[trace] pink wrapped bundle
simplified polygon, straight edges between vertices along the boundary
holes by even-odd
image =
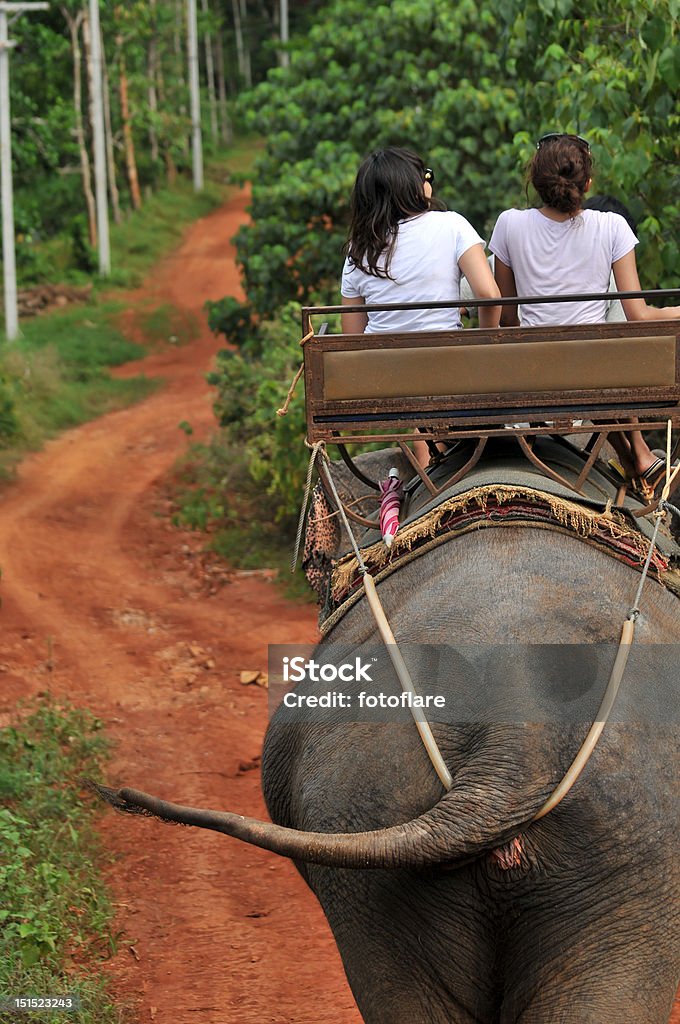
[[[380,527],[383,539],[388,548],[392,545],[393,539],[397,532],[399,525],[399,513],[403,492],[403,488],[397,471],[394,467],[389,472],[387,480],[380,481],[380,487],[382,494],[380,509]]]

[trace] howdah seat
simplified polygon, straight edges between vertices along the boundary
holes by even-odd
[[[429,478],[414,459],[408,443],[416,440],[453,442],[468,438],[478,439],[469,461],[456,473],[459,480],[481,457],[487,438],[513,433],[526,456],[551,477],[579,492],[609,433],[631,429],[631,420],[640,419],[643,429],[665,429],[668,421],[680,427],[680,321],[666,320],[525,328],[471,329],[432,332],[328,334],[324,323],[316,334],[310,317],[341,312],[343,307],[304,307],[302,317],[308,441],[337,445],[344,460],[353,465],[346,445],[379,442],[399,445],[427,485]],[[566,435],[590,434],[584,447],[583,468],[576,482],[569,482],[537,459],[531,439],[539,434]]]

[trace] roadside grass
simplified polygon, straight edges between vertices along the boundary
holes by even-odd
[[[55,1024],[119,1024],[123,1018],[107,994],[103,981],[92,973],[91,965],[115,952],[117,937],[111,930],[113,911],[99,873],[104,857],[93,825],[95,806],[82,796],[81,775],[98,775],[108,750],[101,723],[94,716],[44,694],[17,709],[14,723],[0,732],[0,997],[78,997],[82,1007],[74,1013],[53,1009],[48,1018]],[[0,1021],[45,1021],[45,1012],[9,1011],[0,1003]]]
[[[206,548],[215,552],[233,568],[246,570],[267,568],[277,570],[276,581],[287,598],[304,603],[313,603],[315,598],[298,563],[293,573],[291,567],[295,541],[296,525],[293,521],[278,522],[271,502],[246,471],[244,454],[225,444],[218,434],[209,444],[193,444],[177,465],[171,485],[175,509],[172,519],[176,526],[207,533]]]
[[[109,369],[139,358],[162,345],[184,344],[196,337],[200,326],[196,318],[167,303],[156,305],[140,303],[130,337],[124,290],[139,284],[150,267],[178,243],[187,225],[214,209],[227,196],[233,178],[239,182],[253,164],[260,142],[244,138],[206,161],[205,190],[197,195],[190,180],[179,177],[173,187],[160,190],[144,202],[142,209],[111,229],[112,275],[107,279],[76,274],[77,279],[94,281],[88,301],[20,321],[22,335],[15,343],[0,343],[0,481],[11,479],[15,467],[28,451],[41,447],[48,437],[146,397],[158,383],[143,376],[121,379],[110,376]],[[55,284],[71,277],[66,256],[52,263]],[[58,248],[57,239],[48,244]]]
[[[137,318],[137,323],[145,339],[145,344],[157,346],[167,342],[174,345],[184,345],[195,339],[200,334],[200,322],[196,315],[186,310],[181,310],[169,303],[165,303],[148,311],[140,312]]]
[[[27,451],[37,449],[50,437],[63,430],[74,427],[105,413],[128,405],[148,395],[156,386],[154,380],[141,376],[119,380],[109,375],[109,369],[145,355],[145,349],[126,338],[117,325],[123,306],[121,302],[109,301],[72,307],[26,321],[22,328],[22,337],[15,343],[0,350],[0,401],[5,397],[7,408],[7,421],[0,420],[0,479],[9,479],[18,463]]]
[[[173,247],[181,238],[186,225],[207,214],[224,200],[226,190],[234,182],[240,182],[252,167],[260,145],[260,141],[247,138],[236,141],[230,146],[206,160],[203,191],[197,194],[189,177],[178,178],[173,187],[159,190],[143,201],[142,209],[111,229],[112,274],[110,282],[130,288],[140,283],[144,273],[154,261]]]

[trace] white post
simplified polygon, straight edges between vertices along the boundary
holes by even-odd
[[[9,50],[16,44],[8,39],[8,13],[18,14],[25,10],[48,9],[48,2],[22,3],[0,2],[0,184],[2,219],[2,234],[4,281],[5,323],[6,336],[9,341],[15,341],[19,333],[18,323],[13,198],[11,144],[10,94],[9,83]]]
[[[200,192],[203,188],[203,169],[201,123],[199,77],[197,22],[196,0],[188,0],[187,7],[188,35],[188,57],[191,105],[192,133],[193,180],[195,191]]]
[[[280,35],[281,43],[285,45],[289,40],[289,25],[288,0],[280,0]],[[289,67],[290,61],[290,54],[285,50],[280,51],[280,66],[285,68]]]
[[[102,91],[102,55],[99,13],[99,0],[90,0],[91,51],[92,71],[91,75],[94,157],[95,187],[99,259],[99,271],[102,276],[108,276],[111,268],[110,251],[106,164],[104,118]]]
[[[0,6],[0,135],[2,230],[4,277],[5,326],[7,338],[10,342],[17,338],[18,332],[15,249],[11,155],[11,134],[9,80],[9,49],[13,44],[8,41],[8,26],[6,9]]]

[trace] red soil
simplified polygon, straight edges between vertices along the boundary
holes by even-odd
[[[0,666],[0,724],[5,724],[15,699],[47,688],[98,714],[116,745],[106,781],[136,786],[177,801],[264,817],[257,764],[267,717],[266,690],[240,684],[241,670],[267,670],[267,644],[315,641],[316,609],[285,601],[268,577],[220,571],[200,554],[202,539],[170,527],[163,481],[188,442],[178,423],[191,422],[194,439],[206,438],[215,426],[206,374],[221,343],[203,326],[200,337],[189,345],[169,348],[123,368],[121,373],[161,376],[166,384],[140,405],[106,416],[58,438],[22,464],[17,483],[5,491],[0,525],[1,609]],[[109,873],[123,936],[118,953],[106,966],[117,1001],[132,1004],[132,1019],[171,1024],[263,1024],[269,1022],[356,1024],[360,1021],[323,913],[290,862],[213,833],[165,826],[108,812],[101,819],[101,832],[116,861]],[[247,218],[245,191],[189,230],[182,245],[129,300],[131,327],[140,304],[171,303],[204,319],[204,301],[242,293],[230,239]]]

